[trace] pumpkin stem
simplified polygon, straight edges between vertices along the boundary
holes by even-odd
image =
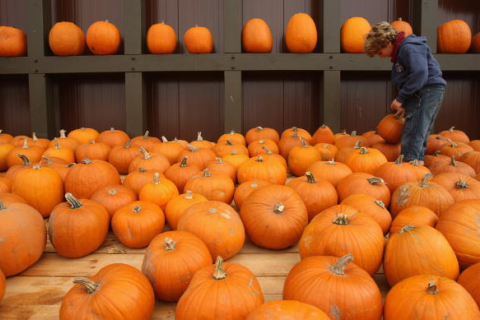
[[[91,159],[85,158],[83,159],[82,159],[81,163],[84,164],[89,164],[93,163]]]
[[[348,215],[347,215],[343,213],[338,213],[333,223],[339,225],[349,225],[349,220]]]
[[[213,278],[216,280],[221,280],[227,277],[225,270],[223,268],[223,259],[221,256],[217,256],[217,259],[215,265],[215,271],[213,275]]]
[[[263,162],[263,158],[260,154],[255,160],[257,162]]]
[[[148,140],[149,138],[149,132],[147,129],[143,137],[143,140]]]
[[[400,154],[396,160],[395,163],[395,165],[400,166],[402,165],[404,159],[404,155],[402,154]]]
[[[179,166],[179,167],[183,168],[187,167],[187,161],[188,157],[184,156]]]
[[[115,131],[114,127],[111,127],[110,129],[110,133],[114,133]]]
[[[64,139],[65,137],[66,139],[66,130],[62,129],[60,131],[60,138]]]
[[[46,155],[42,155],[42,161],[47,165],[52,165],[53,163],[53,161],[47,156]]]
[[[226,145],[230,145],[228,146],[234,145],[232,141],[228,139],[226,141]]]
[[[363,155],[368,154],[369,154],[369,152],[367,148],[365,147],[361,147],[360,150],[359,154]]]
[[[27,166],[31,165],[31,163],[29,159],[23,154],[18,154],[18,157],[22,159],[23,163],[23,166]]]
[[[456,182],[456,187],[459,189],[465,189],[469,188],[469,186],[467,182],[463,180],[460,180]]]
[[[430,178],[430,177],[434,176],[430,173],[426,173],[428,174],[425,174],[420,183],[419,186],[423,188],[427,188],[429,187],[428,182]]]
[[[129,149],[131,145],[131,139],[130,139],[125,143],[124,147],[125,149]]]
[[[269,155],[273,154],[271,150],[267,147],[266,146],[262,146],[262,149],[265,150],[266,154]]]
[[[202,132],[198,132],[197,135],[197,141],[203,141],[204,140],[202,136]]]
[[[96,141],[92,139],[88,142],[90,142],[90,144],[95,144],[96,142]]]
[[[451,162],[450,164],[454,167],[458,167],[458,165],[455,159],[455,156],[452,155],[451,158]]]
[[[367,181],[372,185],[376,185],[374,184],[380,183],[385,184],[385,182],[382,178],[376,177],[372,177],[374,178],[368,178]]]
[[[223,158],[217,157],[215,159],[215,164],[223,164],[224,163],[222,159]]]
[[[152,156],[142,147],[141,146],[140,151],[144,156],[144,160],[148,160],[152,158]]]
[[[449,139],[447,139],[448,143],[450,143],[451,147],[453,148],[457,148],[458,146],[453,140]]]
[[[165,237],[164,240],[164,247],[166,251],[171,251],[175,250],[176,244],[176,242],[172,239],[168,237]]]
[[[2,200],[0,200],[0,210],[6,210],[6,208]]]
[[[158,172],[155,172],[153,176],[153,184],[156,185],[157,185],[161,183],[160,179],[159,174]]]
[[[115,189],[110,189],[109,191],[108,189],[108,194],[111,195],[115,195],[119,192]]]
[[[184,199],[191,200],[193,199],[193,192],[191,190],[187,190],[185,195],[184,198]]]
[[[33,132],[32,135],[32,140],[34,141],[38,141],[38,139],[35,132]]]
[[[280,203],[279,205],[278,203],[274,205],[274,208],[273,212],[277,214],[279,214],[283,213],[283,212],[285,208],[285,206],[284,205]]]
[[[331,165],[335,165],[335,161],[333,157],[331,160],[327,161],[326,160],[326,164]]]
[[[86,288],[88,292],[88,294],[90,294],[94,293],[97,289],[99,285],[99,283],[92,280],[88,278],[84,277],[78,277],[74,279],[73,283],[82,285],[82,286]]]
[[[27,149],[29,148],[29,146],[27,138],[22,138],[24,139],[24,143],[22,147],[22,148]]]
[[[437,283],[434,281],[429,281],[428,284],[427,293],[433,295],[437,295],[439,292],[437,288]]]
[[[455,126],[453,126],[447,130],[450,132],[453,132],[455,128]]]
[[[308,147],[308,145],[307,145],[305,140],[301,137],[299,137],[301,143],[301,147],[304,148]]]
[[[66,202],[67,201],[70,205],[72,210],[73,209],[77,209],[83,206],[83,204],[71,193],[67,192],[65,195]]]
[[[235,134],[235,131],[233,129],[228,133],[231,135]]]
[[[210,177],[212,176],[212,172],[207,168],[203,170],[203,177]]]
[[[375,200],[374,202],[383,209],[384,209],[386,208],[384,203],[382,202],[384,201],[379,200]]]
[[[148,170],[142,167],[140,167],[139,166],[138,171],[142,173],[147,173],[148,171]]]
[[[307,171],[305,174],[307,178],[307,182],[312,184],[316,184],[317,183],[314,176],[311,172]]]
[[[132,213],[137,213],[141,212],[142,209],[141,206],[134,206],[132,209]]]
[[[329,270],[333,273],[337,275],[344,276],[345,274],[345,269],[348,264],[352,262],[353,262],[354,258],[352,254],[346,254],[337,260],[337,261],[334,265],[329,267]]]
[[[256,131],[262,131],[263,129],[263,127],[261,126],[257,126],[256,129]]]
[[[197,152],[198,150],[199,149],[194,146],[190,144],[187,144],[187,148],[192,152]]]
[[[59,143],[57,138],[55,136],[54,141],[54,147],[55,149],[59,149],[62,148]]]
[[[415,229],[416,227],[411,225],[407,225],[403,227],[402,228],[398,233],[402,234],[403,233],[408,232]]]
[[[162,142],[165,143],[169,142],[166,137],[162,135],[161,138]]]

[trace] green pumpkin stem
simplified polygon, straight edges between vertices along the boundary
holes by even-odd
[[[179,167],[183,168],[187,167],[187,161],[188,157],[184,156],[179,166]]]
[[[79,284],[86,288],[88,293],[89,294],[90,294],[94,293],[97,289],[99,285],[99,283],[92,280],[88,278],[84,277],[78,277],[74,279],[73,283],[75,284]]]
[[[395,165],[400,166],[402,165],[404,159],[404,155],[402,154],[400,154],[396,160],[395,163]]]
[[[65,197],[66,201],[70,204],[71,208],[72,209],[76,209],[81,207],[84,205],[71,193],[67,192],[65,195]]]

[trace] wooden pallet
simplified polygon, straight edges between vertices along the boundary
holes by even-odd
[[[6,294],[0,306],[0,319],[5,320],[15,319],[44,320],[51,320],[58,319],[59,309],[64,295],[73,285],[73,278],[79,276],[90,276],[95,274],[104,266],[114,263],[124,263],[141,270],[145,249],[134,249],[128,248],[119,243],[111,231],[101,248],[85,257],[77,259],[69,259],[58,256],[49,241],[42,257],[36,264],[19,275],[8,278]],[[281,300],[284,281],[290,270],[300,259],[298,252],[298,245],[284,250],[271,250],[260,248],[248,241],[247,241],[239,254],[227,261],[239,263],[251,270],[256,276],[262,288],[266,301]],[[152,319],[175,319],[175,303],[168,303],[157,301]],[[384,296],[388,290],[384,275],[381,271],[374,276]]]

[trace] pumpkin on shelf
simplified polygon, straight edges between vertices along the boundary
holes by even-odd
[[[461,54],[466,53],[469,49],[471,44],[472,38],[472,34],[470,26],[466,22],[462,20],[451,20],[440,25],[437,30],[437,37],[438,53],[448,53]]]
[[[0,26],[0,56],[5,57],[14,57],[25,56],[27,53],[27,38],[25,33],[20,29],[14,27],[6,26]]]
[[[264,298],[262,290],[255,275],[248,269],[240,264],[236,263],[223,262],[222,256],[218,256],[215,264],[202,268],[195,273],[186,291],[179,300],[176,308],[175,317],[178,320],[217,319],[245,319],[252,310],[264,303]],[[208,295],[213,292],[217,293],[214,295]],[[202,301],[202,303],[197,303],[197,301]],[[205,299],[206,295],[210,298]]]
[[[357,172],[349,175],[344,178],[337,184],[336,188],[339,196],[339,200],[342,201],[349,196],[353,194],[359,193],[371,195],[376,199],[381,201],[388,207],[390,203],[391,198],[391,194],[384,180],[378,177],[376,177],[368,173]]]
[[[318,179],[324,179],[328,181],[335,187],[337,187],[338,183],[344,178],[349,175],[352,174],[352,170],[348,166],[341,162],[337,162],[333,159],[328,161],[319,161],[314,163],[306,169],[310,172]]]
[[[103,21],[97,21],[91,24],[87,30],[86,35],[86,43],[91,52],[95,55],[109,55],[116,54],[120,46],[121,41],[121,37],[120,32],[116,26],[107,20]]]
[[[80,144],[79,143],[75,138],[69,137],[66,134],[66,130],[62,129],[61,131],[60,129],[60,136],[55,139],[51,141],[49,147],[54,147],[56,142],[62,147],[68,148],[72,150],[74,152],[78,146]]]
[[[54,146],[48,148],[44,151],[42,156],[43,156],[58,158],[65,160],[65,162],[70,163],[76,162],[75,161],[75,154],[73,150],[66,147],[62,147],[59,143],[59,142],[58,138],[54,138]]]
[[[162,139],[162,143],[155,144],[151,149],[152,153],[156,153],[161,154],[167,158],[172,165],[177,162],[177,160],[180,154],[184,149],[185,151],[185,146],[180,143],[179,140],[175,139],[170,141],[168,141],[166,137],[162,136],[161,139]]]
[[[320,143],[324,143],[333,144],[335,143],[335,139],[334,134],[330,127],[324,124],[318,128],[314,133],[310,142],[313,145]]]
[[[144,135],[137,136],[131,139],[131,146],[140,147],[142,147],[149,152],[152,150],[154,145],[160,143],[162,143],[160,139],[156,137],[152,136],[150,136],[150,131],[146,130]]]
[[[157,235],[150,243],[146,250],[142,265],[142,271],[149,280],[154,290],[156,298],[160,300],[169,302],[178,301],[187,288],[194,274],[199,270],[212,264],[212,258],[208,249],[201,239],[191,233],[183,231],[168,231]]]
[[[14,137],[10,134],[2,131],[4,130],[2,129],[0,129],[0,142],[1,144],[10,143],[11,141]]]
[[[308,53],[313,52],[316,46],[317,42],[317,31],[315,23],[309,14],[305,13],[297,13],[292,16],[289,21],[287,25],[285,35],[285,39],[286,45],[289,51],[293,53]]]
[[[408,182],[417,181],[417,173],[411,164],[407,162],[403,162],[404,156],[400,154],[397,159],[393,162],[388,162],[383,164],[375,170],[373,174],[377,177],[382,178],[385,182],[391,193],[392,193],[400,186]]]
[[[207,168],[197,174],[192,176],[186,183],[184,187],[184,191],[189,190],[195,193],[201,194],[209,200],[221,201],[229,205],[232,202],[234,193],[235,186],[233,180],[227,174],[218,172],[212,172]]]
[[[50,30],[48,39],[50,48],[55,55],[62,56],[73,56],[82,55],[84,51],[85,47],[85,36],[83,31],[75,24],[71,22],[64,21],[55,23],[53,27]]]
[[[471,51],[475,53],[480,53],[480,32],[478,32],[472,37]]]
[[[30,161],[34,163],[39,162],[44,151],[41,147],[35,146],[29,146],[29,139],[23,139],[22,146],[16,146],[15,148],[11,149],[6,158],[6,163],[9,168],[15,165],[24,163],[24,159],[20,156],[21,154],[27,157]]]
[[[352,53],[363,53],[364,49],[365,35],[370,31],[371,27],[370,23],[366,19],[362,17],[350,17],[342,24],[340,32],[341,48],[343,52]]]
[[[154,292],[148,280],[142,272],[131,266],[121,263],[114,263],[101,268],[96,274],[90,277],[76,277],[73,282],[75,284],[65,295],[61,303],[59,315],[60,320],[87,319],[94,315],[102,319],[128,319],[145,320],[150,319],[154,311],[155,299]],[[105,305],[104,301],[108,301],[108,306]]]
[[[155,173],[155,171],[149,170],[147,170],[139,166],[138,170],[128,173],[125,177],[123,184],[126,186],[130,187],[137,195],[138,196],[140,192],[140,191],[143,187],[144,186],[152,181]],[[160,174],[161,178],[163,174]]]
[[[409,22],[405,21],[400,16],[397,20],[392,22],[391,25],[393,27],[399,32],[404,32],[404,36],[407,37],[412,34],[413,34],[413,30],[412,27]]]
[[[454,141],[457,142],[469,143],[470,139],[467,134],[464,131],[457,129],[456,130],[454,125],[447,130],[443,130],[438,134],[446,139],[449,139]]]
[[[211,31],[206,27],[196,25],[195,27],[192,27],[187,30],[184,35],[184,41],[186,48],[189,53],[196,54],[200,54],[211,53],[214,48],[214,40]]]
[[[240,166],[237,171],[237,179],[239,183],[251,180],[263,180],[267,181],[271,183],[282,185],[286,183],[287,177],[287,171],[284,164],[274,159],[267,159],[260,155],[259,157],[251,158]]]
[[[186,155],[181,161],[173,164],[165,171],[165,177],[171,181],[175,184],[179,192],[182,193],[184,190],[185,185],[190,178],[202,171],[198,165],[194,163],[190,163],[189,159]]]
[[[240,209],[243,203],[248,196],[255,190],[262,187],[270,184],[270,182],[263,180],[249,180],[244,182],[237,186],[234,192],[234,202],[236,206],[236,207]]]
[[[177,45],[177,36],[175,30],[169,25],[163,22],[157,23],[150,26],[147,32],[147,37],[146,41],[149,52],[153,54],[169,54],[174,53]]]
[[[271,52],[273,45],[273,41],[271,32],[269,27],[265,20],[258,18],[253,18],[245,23],[242,29],[242,42],[243,48],[245,52],[254,53],[267,53]]]
[[[150,153],[142,147],[140,147],[139,152],[141,153],[131,160],[128,170],[128,172],[136,171],[141,167],[147,170],[157,171],[163,174],[170,166],[170,162],[164,155],[160,154]]]

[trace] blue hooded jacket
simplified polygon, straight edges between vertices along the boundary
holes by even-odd
[[[399,48],[396,61],[392,67],[392,81],[399,89],[399,93],[396,99],[402,104],[416,92],[425,86],[434,85],[446,85],[446,81],[442,77],[442,72],[437,61],[433,56],[428,45],[425,37],[418,37],[414,35],[410,35],[404,39]]]

